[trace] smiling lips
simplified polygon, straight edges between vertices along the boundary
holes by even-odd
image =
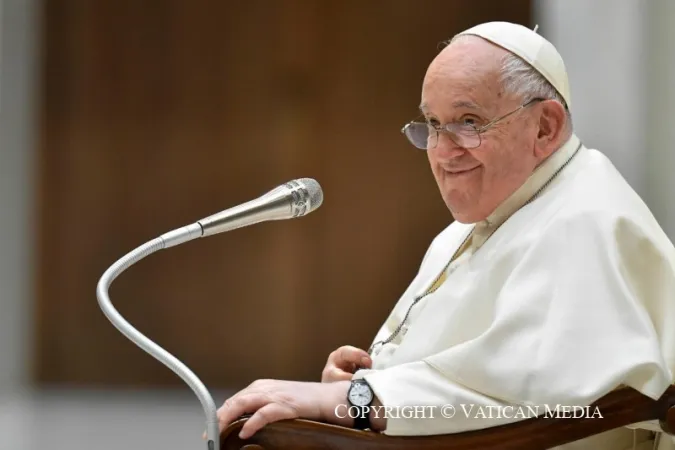
[[[481,166],[477,166],[470,168],[464,169],[454,168],[450,168],[443,166],[441,166],[443,170],[451,175],[460,175],[468,173],[476,169]]]

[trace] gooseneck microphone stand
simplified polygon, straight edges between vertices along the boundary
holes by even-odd
[[[189,240],[190,235],[195,234],[201,237],[201,229],[197,229],[193,226],[188,226],[181,230],[163,235],[150,241],[130,252],[112,265],[102,276],[97,287],[97,295],[101,309],[112,324],[124,335],[152,356],[164,364],[180,377],[193,391],[197,396],[207,416],[207,440],[208,450],[219,450],[219,428],[216,405],[208,390],[198,377],[186,366],[182,362],[138,331],[118,313],[111,303],[108,293],[108,289],[112,283],[123,271],[144,258],[158,251]]]
[[[274,189],[257,199],[213,215],[194,223],[164,234],[138,247],[121,258],[105,271],[98,283],[96,292],[100,308],[111,323],[125,336],[149,354],[165,365],[181,378],[197,396],[206,415],[207,450],[220,450],[220,433],[216,405],[208,390],[198,377],[179,360],[137,330],[116,311],[111,302],[108,291],[111,284],[119,275],[135,263],[156,252],[195,239],[265,221],[292,218],[303,216],[319,207],[323,201],[323,194],[319,185],[315,180],[307,178],[291,181]]]

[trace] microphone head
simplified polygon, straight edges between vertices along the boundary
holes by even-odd
[[[292,197],[292,203],[293,217],[298,217],[303,216],[315,210],[321,206],[323,202],[323,192],[321,187],[317,181],[311,178],[301,178],[289,182],[284,185],[286,188],[290,189]]]

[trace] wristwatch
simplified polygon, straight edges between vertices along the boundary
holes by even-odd
[[[373,403],[374,397],[374,392],[365,379],[354,379],[351,383],[348,393],[348,401],[354,411],[352,417],[354,417],[354,428],[363,430],[371,428],[369,417],[370,408],[368,407]]]

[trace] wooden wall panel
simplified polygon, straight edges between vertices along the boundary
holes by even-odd
[[[440,42],[476,22],[497,19],[529,23],[529,1],[346,1],[284,0],[229,1],[47,0],[44,5],[42,119],[40,158],[39,245],[36,376],[41,383],[96,385],[175,385],[181,380],[122,336],[100,312],[95,295],[96,282],[107,267],[129,250],[169,230],[253,198],[290,179],[313,176],[324,186],[325,203],[319,210],[303,219],[262,224],[159,252],[130,269],[114,283],[110,294],[118,310],[137,328],[189,365],[210,387],[240,387],[259,377],[318,379],[328,352],[343,343],[366,346],[414,274],[430,240],[452,220],[440,198],[424,154],[409,146],[398,130],[416,114],[422,77]]]

